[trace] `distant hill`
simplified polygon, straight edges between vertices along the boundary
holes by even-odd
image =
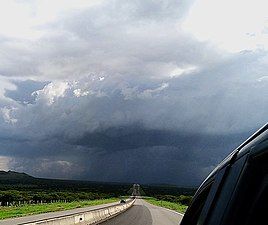
[[[35,179],[35,178],[25,173],[21,173],[13,171],[4,171],[0,170],[0,180],[20,180],[24,179],[23,180],[27,179],[27,180],[31,179]]]
[[[46,178],[36,178],[25,173],[21,173],[13,171],[0,171],[0,191],[7,190],[20,190],[41,191],[45,190],[56,191],[89,192],[98,193],[106,193],[110,196],[115,196],[126,195],[130,194],[129,191],[133,184],[133,183],[102,182],[89,181],[73,180],[50,179]],[[192,188],[179,187],[171,185],[163,184],[141,184],[143,190],[145,195],[151,196],[162,195],[193,195],[196,189]]]

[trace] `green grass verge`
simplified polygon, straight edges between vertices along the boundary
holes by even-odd
[[[144,199],[148,202],[154,205],[159,206],[173,210],[174,210],[181,213],[185,213],[185,212],[187,208],[187,206],[185,205],[183,205],[179,203],[170,202],[166,201],[158,200],[154,198],[147,198],[149,199]]]
[[[114,198],[111,198],[107,199],[94,200],[84,201],[78,201],[65,203],[63,202],[52,203],[42,204],[27,204],[19,206],[4,207],[0,207],[0,220],[9,218],[18,217],[29,215],[44,213],[51,212],[60,211],[91,206],[109,203],[119,201],[119,199]]]

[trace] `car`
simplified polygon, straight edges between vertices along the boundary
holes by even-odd
[[[194,197],[183,218],[180,225],[261,225],[268,224],[267,220],[268,204],[268,124],[266,124],[237,148],[221,162],[203,182],[195,193]]]
[[[122,204],[126,203],[127,202],[123,199],[121,199],[120,202]]]

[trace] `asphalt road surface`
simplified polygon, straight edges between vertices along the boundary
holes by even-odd
[[[182,219],[182,215],[173,211],[160,207],[159,207],[152,205],[141,199],[137,199],[135,203],[131,208],[119,215],[109,220],[102,223],[100,224],[103,225],[178,225]]]

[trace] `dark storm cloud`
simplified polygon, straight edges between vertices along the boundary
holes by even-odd
[[[65,177],[77,179],[87,179],[103,181],[121,181],[151,183],[171,183],[181,185],[195,185],[200,182],[202,178],[214,168],[219,161],[249,135],[248,133],[233,135],[209,135],[172,132],[151,130],[138,129],[130,127],[111,129],[94,135],[94,142],[88,134],[87,136],[90,143],[80,143],[80,145],[71,145],[55,140],[46,141],[42,142],[42,146],[36,147],[40,143],[26,142],[17,144],[14,148],[15,153],[20,146],[22,152],[17,155],[16,160],[11,163],[15,168],[19,168],[30,171],[34,175],[44,176]],[[102,136],[107,136],[109,133],[118,137],[113,139],[109,142],[103,140]],[[137,143],[133,144],[133,140],[125,137],[131,133]],[[141,141],[135,139],[138,135]],[[130,143],[125,143],[127,138]],[[155,141],[151,139],[153,137]]]
[[[265,116],[266,101],[262,97],[266,92],[265,77],[256,75],[254,65],[263,58],[263,54],[249,53],[243,53],[210,69],[201,72],[173,78],[166,81],[170,85],[163,85],[155,80],[145,85],[139,79],[135,80],[136,86],[124,85],[120,82],[111,85],[112,80],[106,79],[102,81],[96,80],[86,83],[87,79],[77,83],[67,83],[49,84],[42,90],[37,93],[36,103],[16,110],[10,115],[19,120],[14,125],[18,130],[12,132],[19,137],[29,138],[25,141],[8,140],[2,143],[2,155],[16,157],[9,163],[14,168],[28,171],[33,175],[76,178],[84,179],[118,181],[157,182],[174,183],[182,185],[194,185],[200,182],[216,165],[223,158],[244,139],[265,122]],[[50,174],[51,168],[55,168],[56,173]],[[245,75],[246,79],[240,79],[240,73]],[[263,74],[264,68],[256,73]],[[42,165],[40,170],[40,161]]]
[[[268,95],[267,53],[264,49],[239,52],[231,54],[217,49],[209,43],[197,41],[194,37],[182,31],[180,26],[190,7],[189,1],[106,1],[88,8],[68,11],[55,20],[36,27],[45,33],[39,38],[30,40],[11,38],[0,38],[0,46],[6,54],[0,54],[0,104],[1,108],[0,127],[0,155],[8,159],[10,169],[24,171],[36,176],[111,181],[122,181],[150,183],[170,183],[184,185],[196,185],[236,146],[256,129],[266,122],[268,105],[267,101]]]
[[[198,147],[211,149],[217,145],[225,148],[226,143],[235,143],[237,139],[241,137],[245,137],[250,134],[250,132],[243,134],[230,135],[230,134],[223,135],[221,134],[217,135],[213,135],[198,133],[198,129],[196,129],[196,133],[185,132],[176,130],[175,131],[169,130],[158,130],[148,129],[141,127],[126,126],[118,128],[117,127],[109,128],[106,130],[100,131],[96,131],[93,133],[86,134],[81,138],[71,144],[85,146],[92,148],[100,148],[106,151],[111,152],[141,148],[145,148],[157,146],[176,147],[182,148],[186,146],[190,146],[194,149]],[[185,152],[184,157],[182,157],[186,159],[186,153],[190,158],[192,154],[188,152],[191,150]],[[227,148],[225,154],[231,149]]]

